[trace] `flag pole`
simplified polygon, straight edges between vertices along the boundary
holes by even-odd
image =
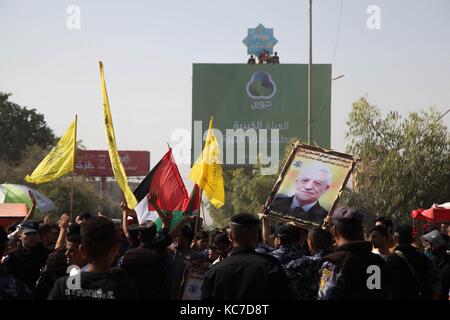
[[[196,220],[194,233],[197,234],[198,230],[198,222],[200,218],[200,210],[203,205],[202,194],[203,190],[201,189],[200,189],[200,204],[199,209],[197,213],[197,218]]]
[[[72,173],[71,186],[70,205],[70,221],[73,221],[73,212],[74,192],[75,173],[76,159],[77,139],[77,115],[75,115],[75,129],[74,148],[74,152],[72,168],[73,168]]]

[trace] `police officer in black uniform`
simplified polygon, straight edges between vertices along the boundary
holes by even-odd
[[[45,266],[50,250],[44,247],[42,243],[39,240],[38,232],[39,230],[39,222],[32,220],[27,220],[22,223],[20,231],[22,246],[9,254],[5,259],[5,264],[8,271],[10,273],[21,280],[36,294],[36,282],[40,275],[41,268]]]
[[[355,208],[337,208],[332,217],[332,234],[337,246],[334,252],[324,257],[324,263],[320,271],[321,275],[320,286],[318,296],[318,300],[346,300],[389,299],[388,275],[386,273],[385,262],[380,256],[372,253],[372,246],[370,242],[364,240],[362,224],[362,214]]]
[[[206,273],[204,282],[202,288],[202,300],[244,300],[267,299],[290,299],[294,297],[288,286],[288,279],[277,259],[271,256],[264,254],[256,253],[255,248],[258,241],[258,232],[259,220],[253,215],[244,213],[233,216],[230,223],[231,233],[231,239],[233,243],[233,248],[229,256],[220,262],[216,264]]]

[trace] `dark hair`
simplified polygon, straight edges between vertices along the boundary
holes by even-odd
[[[194,232],[191,227],[187,226],[189,225],[184,225],[181,230],[180,234],[181,238],[186,239],[190,244],[194,238]]]
[[[363,240],[364,238],[364,234],[362,226],[362,224],[355,220],[351,220],[353,221],[345,223],[341,222],[334,222],[336,229],[339,234],[340,235],[347,240],[352,241],[356,241]]]
[[[379,222],[381,222],[385,227],[388,232],[388,233],[393,231],[393,224],[392,220],[384,216],[381,216],[377,218],[374,223]]]
[[[205,231],[199,231],[201,232],[197,232],[196,236],[195,234],[195,238],[196,242],[198,240],[204,239],[208,240],[209,238],[209,236],[207,232]]]
[[[381,236],[388,238],[388,232],[385,226],[383,225],[378,225],[376,226],[375,226],[370,230],[369,235],[374,232],[378,232]]]
[[[214,245],[218,247],[220,245],[230,245],[231,241],[229,239],[228,235],[225,233],[221,233],[217,235],[214,240]]]
[[[216,229],[209,232],[209,243],[212,244],[214,243],[214,240],[216,236],[220,234],[225,232],[226,231],[217,228]]]
[[[140,241],[138,235],[139,237],[139,233],[137,229],[129,229],[128,234],[129,241],[131,246],[132,247],[134,248],[139,246],[140,245]]]
[[[259,233],[259,229],[258,227],[260,223],[258,219],[254,215],[246,213],[242,213],[233,216],[230,220],[230,226],[233,239],[239,242],[243,240],[247,242],[246,237],[254,232]]]
[[[15,231],[20,223],[21,222],[16,222],[14,223],[9,226],[8,225],[7,232],[9,234]]]
[[[40,224],[39,229],[39,233],[40,237],[42,237],[52,232],[52,227],[48,224]]]
[[[117,236],[114,224],[111,220],[104,217],[98,216],[87,220],[86,222],[81,225],[81,241],[86,250],[88,261],[95,260],[107,256],[117,243]]]
[[[332,245],[332,236],[330,232],[319,227],[315,227],[317,228],[311,229],[308,233],[308,238],[311,242],[314,247],[320,250],[322,250],[329,251]]]
[[[138,227],[139,237],[140,241],[144,243],[152,243],[155,239],[155,238],[157,231],[156,225],[151,221],[146,221],[146,222],[142,224]]]
[[[399,224],[395,229],[395,235],[397,239],[398,244],[403,245],[409,245],[413,242],[412,227],[406,224]]]
[[[87,220],[93,218],[92,214],[88,212],[86,212],[79,215],[79,217],[80,220],[84,220],[82,219]]]

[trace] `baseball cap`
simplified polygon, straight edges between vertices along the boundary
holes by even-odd
[[[426,234],[421,237],[422,239],[428,241],[431,245],[431,246],[436,248],[446,244],[446,242],[438,230],[434,230]]]
[[[22,223],[21,228],[22,232],[25,234],[33,233],[37,233],[39,230],[39,224],[37,221],[33,220],[27,220]]]
[[[400,224],[395,227],[394,232],[395,233],[400,234],[398,235],[403,234],[412,235],[413,230],[411,226],[406,224]]]
[[[334,212],[332,216],[332,219],[333,223],[354,224],[362,224],[363,216],[359,211],[358,209],[354,208],[342,207],[338,207]]]

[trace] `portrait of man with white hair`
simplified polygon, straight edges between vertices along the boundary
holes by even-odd
[[[295,182],[295,193],[291,196],[279,196],[275,198],[270,206],[270,210],[289,215],[299,219],[309,221],[315,223],[321,223],[328,214],[328,211],[321,206],[319,202],[320,197],[326,193],[330,187],[332,180],[332,175],[329,168],[325,165],[319,162],[314,162],[301,170]]]

